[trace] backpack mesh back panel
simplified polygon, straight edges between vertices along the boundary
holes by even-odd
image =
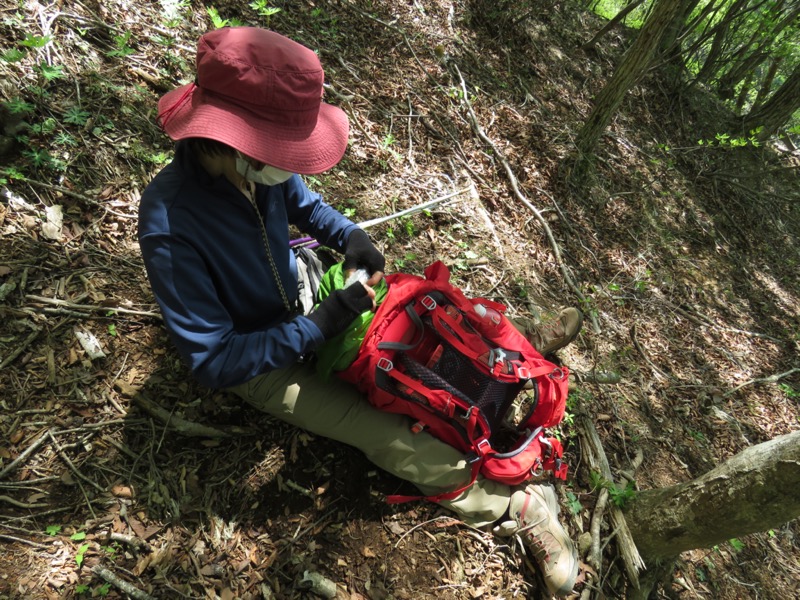
[[[408,374],[425,384],[428,388],[444,390],[458,397],[481,410],[489,425],[492,435],[496,432],[507,411],[521,389],[522,384],[501,382],[479,371],[471,361],[444,340],[435,335],[429,328],[427,334],[436,337],[439,345],[442,349],[440,357],[428,368],[414,360],[409,359],[401,355],[401,363]],[[429,362],[429,356],[419,356],[420,361]]]

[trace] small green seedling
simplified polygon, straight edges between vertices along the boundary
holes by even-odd
[[[258,15],[264,18],[266,25],[269,29],[271,17],[277,13],[282,12],[280,8],[269,6],[268,0],[255,0],[249,4],[249,7],[258,13]]]
[[[729,543],[736,553],[741,552],[744,548],[745,547],[744,543],[737,539],[738,538],[734,538],[729,540]]]

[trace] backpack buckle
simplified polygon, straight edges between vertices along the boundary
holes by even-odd
[[[462,408],[457,405],[459,404],[454,404],[454,408],[453,413],[454,418],[457,418],[464,421],[469,421],[475,406],[469,406],[466,410],[463,415],[456,414],[457,409]]]
[[[482,459],[491,450],[491,446],[489,440],[484,438],[473,445],[473,450],[466,455],[466,461],[468,464],[472,464]]]
[[[436,300],[430,295],[426,295],[420,299],[420,303],[427,311],[432,311],[436,308],[437,304]]]
[[[565,379],[566,375],[564,371],[561,367],[556,367],[549,375],[550,378],[560,381]]]
[[[385,357],[381,357],[378,361],[376,367],[381,370],[387,372],[391,371],[394,367],[392,361]]]
[[[489,357],[490,367],[493,367],[499,364],[503,364],[506,358],[506,352],[501,348],[492,348],[489,353]]]
[[[529,368],[518,363],[514,363],[515,368],[517,377],[520,379],[528,380],[532,378]]]

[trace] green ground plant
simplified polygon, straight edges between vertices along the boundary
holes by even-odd
[[[258,15],[264,19],[265,26],[268,28],[270,27],[271,18],[275,15],[281,12],[281,9],[270,5],[268,0],[255,0],[249,4],[250,8],[255,11]]]
[[[567,503],[567,507],[572,515],[579,515],[582,510],[583,510],[583,506],[576,494],[571,491],[566,491]]]
[[[727,133],[717,133],[713,139],[699,139],[697,143],[700,146],[724,148],[737,148],[749,146],[758,147],[761,145],[758,139],[758,135],[764,127],[759,127],[750,131],[748,136],[733,137]]]
[[[114,35],[113,37],[115,48],[110,50],[105,54],[109,57],[122,58],[132,55],[135,51],[129,44],[132,37],[132,32],[127,31],[119,35]]]
[[[591,485],[594,490],[607,489],[609,494],[609,499],[613,504],[619,508],[624,508],[626,504],[636,496],[636,485],[634,481],[628,481],[623,487],[617,484],[604,478],[598,471],[590,471],[590,477]]]

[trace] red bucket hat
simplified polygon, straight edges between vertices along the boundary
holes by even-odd
[[[158,123],[174,141],[194,137],[209,138],[224,143],[261,162],[288,171],[304,174],[316,174],[331,168],[340,161],[346,148],[349,129],[347,116],[341,109],[322,102],[324,74],[319,59],[313,51],[277,33],[253,27],[221,28],[205,34],[198,41],[196,82],[178,88],[164,95],[158,103]]]

